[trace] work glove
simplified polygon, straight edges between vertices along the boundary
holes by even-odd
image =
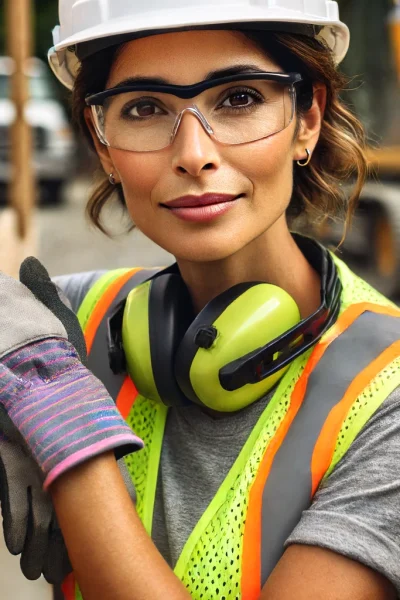
[[[58,525],[50,495],[43,490],[43,474],[24,445],[16,441],[17,434],[11,422],[2,413],[0,419],[0,499],[3,522],[4,539],[9,552],[14,555],[21,555],[20,563],[22,572],[28,580],[37,580],[42,574],[50,584],[60,584],[72,569],[61,531]]]
[[[86,353],[84,341],[76,316],[60,301],[56,288],[39,262],[29,258],[21,267],[21,279],[31,286],[37,297],[23,285],[0,273],[0,429],[3,433],[0,442],[0,484],[5,538],[9,550],[15,554],[21,553],[21,567],[26,576],[32,579],[38,577],[41,571],[50,582],[59,582],[70,569],[61,534],[56,522],[50,499],[41,488],[43,480],[46,488],[65,471],[94,456],[113,449],[118,457],[142,447],[142,443],[128,428],[102,384],[84,367],[77,352],[85,359]],[[55,310],[59,319],[46,306]],[[15,501],[20,496],[24,501]]]
[[[16,556],[21,555],[20,564],[22,573],[28,580],[37,580],[42,574],[48,583],[54,585],[61,584],[72,570],[62,533],[58,525],[51,497],[43,488],[43,474],[23,443],[12,441],[17,435],[12,422],[0,418],[0,502],[3,519],[3,527],[5,543],[10,553]],[[136,493],[124,460],[120,458],[118,465],[126,487],[133,503],[136,503]],[[6,436],[7,430],[10,438]]]
[[[30,257],[23,262],[20,269],[20,281],[33,293],[35,297],[51,311],[61,322],[64,326],[70,343],[74,346],[82,363],[86,366],[87,360],[87,355],[86,344],[80,324],[77,317],[70,307],[69,301],[64,295],[61,289],[57,287],[50,278],[46,269],[36,258]],[[117,463],[122,477],[129,495],[133,503],[136,504],[136,492],[130,475],[123,457],[117,461]]]

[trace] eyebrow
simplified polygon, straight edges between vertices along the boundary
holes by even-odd
[[[267,71],[254,64],[240,64],[237,65],[221,69],[210,71],[202,81],[208,81],[241,73],[245,74],[248,73],[264,73]],[[161,77],[142,77],[130,77],[125,79],[112,87],[115,88],[123,87],[133,85],[173,85],[171,81]]]

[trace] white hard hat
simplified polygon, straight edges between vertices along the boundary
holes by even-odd
[[[53,30],[53,39],[54,47],[50,49],[48,55],[50,66],[59,80],[67,87],[72,89],[79,65],[79,49],[86,46],[86,55],[124,40],[151,34],[196,27],[205,28],[212,26],[262,29],[276,29],[282,31],[294,31],[300,26],[311,32],[310,34],[324,41],[332,50],[336,63],[343,59],[348,49],[350,36],[347,26],[339,20],[338,2],[329,0],[147,0],[143,2],[132,0],[59,0],[59,11],[60,25]]]

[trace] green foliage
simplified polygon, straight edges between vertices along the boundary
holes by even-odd
[[[58,0],[34,0],[32,3],[32,15],[34,34],[34,54],[45,59],[48,50],[52,44],[52,37],[51,33],[53,28],[58,22]],[[0,54],[4,54],[6,47],[5,7],[6,3],[13,0],[5,0],[0,3]]]
[[[350,50],[342,66],[345,72],[354,78],[350,87],[352,91],[345,94],[344,99],[350,101],[361,118],[373,143],[387,141],[393,133],[393,122],[395,105],[400,100],[395,88],[395,76],[392,50],[387,20],[390,11],[393,5],[393,0],[387,0],[371,1],[367,6],[365,0],[339,0],[341,18],[350,27],[351,37]]]

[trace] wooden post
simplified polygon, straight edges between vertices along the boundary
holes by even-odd
[[[400,85],[400,0],[394,0],[394,7],[389,17],[389,23],[391,34],[392,45],[394,52],[394,57],[397,74],[398,81]]]
[[[15,119],[11,129],[11,151],[10,155],[11,171],[11,176],[9,184],[9,208],[4,211],[0,219],[0,268],[15,276],[19,264],[27,254],[34,253],[34,235],[32,223],[34,202],[36,195],[32,159],[32,134],[31,129],[26,119],[26,108],[29,96],[29,81],[27,76],[28,60],[32,52],[32,13],[31,0],[6,0],[6,22],[7,50],[14,63],[14,71],[11,78],[11,99],[15,107]]]

